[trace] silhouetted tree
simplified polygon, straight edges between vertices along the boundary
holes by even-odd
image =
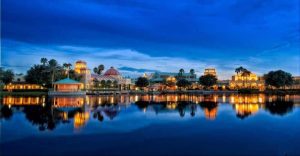
[[[199,78],[199,83],[205,87],[206,88],[210,87],[216,84],[217,82],[217,78],[213,75],[207,74],[209,75],[204,75]]]
[[[0,116],[1,120],[3,118],[7,120],[11,118],[13,114],[12,108],[11,110],[7,105],[3,105],[1,108],[1,112]]]
[[[135,83],[135,84],[137,87],[141,87],[141,88],[149,86],[149,80],[147,78],[143,77],[139,77]]]
[[[285,115],[293,110],[294,106],[294,103],[292,101],[288,101],[277,99],[277,100],[270,102],[266,102],[265,107],[266,111],[267,110],[272,114],[278,115],[282,116]]]
[[[1,81],[6,84],[12,82],[12,81],[14,77],[14,72],[11,70],[10,69],[6,70],[4,68],[0,67],[0,81]]]
[[[176,84],[180,89],[189,87],[191,84],[188,80],[184,79],[179,79]]]
[[[265,81],[266,84],[272,86],[276,87],[277,88],[285,86],[288,86],[292,84],[293,82],[292,76],[291,74],[281,70],[276,70],[278,71],[271,71],[267,74],[264,75]]]
[[[41,61],[42,65],[44,65],[45,66],[48,61],[48,59],[46,58],[41,58],[40,63]]]

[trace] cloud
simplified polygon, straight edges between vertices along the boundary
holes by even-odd
[[[152,72],[150,73],[159,72],[159,70],[145,69],[141,68],[137,68],[127,67],[124,66],[122,67],[117,68],[122,71],[139,72],[137,73],[146,73],[146,72],[148,73]]]
[[[111,49],[88,47],[82,47],[66,45],[48,46],[42,46],[29,44],[27,43],[4,40],[2,46],[2,60],[1,65],[8,68],[12,68],[17,72],[24,72],[31,66],[40,62],[41,57],[53,58],[58,60],[61,64],[65,62],[74,63],[78,60],[84,60],[88,63],[88,67],[92,69],[94,67],[104,63],[106,69],[112,66],[119,69],[121,73],[125,76],[137,77],[146,72],[146,73],[158,71],[167,72],[177,72],[181,68],[188,72],[192,67],[198,76],[202,75],[205,68],[209,68],[213,67],[216,68],[220,79],[229,79],[234,73],[234,69],[239,66],[243,66],[256,73],[261,75],[271,70],[278,69],[282,69],[297,75],[299,75],[299,63],[295,63],[299,60],[299,55],[285,56],[283,57],[276,53],[273,56],[268,54],[267,56],[254,56],[239,58],[233,58],[228,59],[218,58],[210,59],[212,58],[190,59],[186,57],[167,57],[169,56],[160,57],[152,56],[135,50],[127,49]]]
[[[117,1],[78,0],[74,1],[63,0],[57,1],[46,1],[32,0],[30,4],[26,1],[14,0],[2,0],[2,38],[35,44],[58,45],[72,45],[88,47],[103,47],[107,49],[133,49],[147,53],[154,56],[162,56],[164,52],[172,53],[177,56],[182,56],[186,52],[190,53],[190,57],[196,57],[208,54],[203,49],[213,50],[215,54],[222,55],[223,52],[233,53],[239,56],[241,51],[248,53],[255,51],[260,51],[272,47],[274,42],[286,41],[286,37],[290,34],[294,34],[299,26],[299,3],[297,0],[281,1],[267,1],[263,0],[245,1],[230,1],[226,0],[212,1],[200,1],[196,0],[188,1],[142,1],[135,0]]]

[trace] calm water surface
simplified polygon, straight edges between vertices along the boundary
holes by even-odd
[[[234,94],[230,95],[181,95],[109,96],[62,97],[6,96],[1,98],[1,155],[47,155],[60,154],[75,155],[86,154],[105,155],[110,154],[136,155],[145,154],[156,155],[160,154],[197,155],[203,154],[208,155],[230,155],[234,154],[253,155],[300,155],[300,95],[273,96],[261,94],[241,95]]]

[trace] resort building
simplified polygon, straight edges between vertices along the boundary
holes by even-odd
[[[76,61],[74,71],[75,69],[75,73],[81,75],[82,77],[82,81],[84,84],[84,88],[89,88],[89,86],[90,88],[89,83],[91,79],[91,72],[89,68],[88,70],[87,63],[85,61],[79,60],[80,61]]]
[[[219,90],[222,90],[229,89],[230,81],[231,80],[218,80],[217,83],[217,85],[216,85]]]
[[[293,79],[293,84],[288,88],[291,89],[300,89],[300,76],[295,76],[291,79]]]
[[[204,75],[212,75],[216,77],[217,77],[216,69],[214,68],[206,68],[204,72]]]
[[[11,106],[15,106],[16,104],[16,106],[31,105],[40,105],[45,104],[45,96],[41,97],[33,97],[17,96],[7,96],[3,97],[3,99],[2,104]]]
[[[173,90],[177,89],[176,83],[180,78],[185,79],[193,84],[198,81],[196,77],[196,74],[194,73],[188,72],[190,73],[182,73],[180,76],[179,73],[165,72],[156,72],[149,76],[150,85],[149,89],[154,91],[159,90],[167,89],[168,90]]]
[[[77,92],[81,91],[82,88],[83,90],[83,84],[80,82],[73,80],[69,78],[65,78],[65,79],[60,80],[54,83],[53,82],[53,87],[55,92]]]
[[[250,75],[244,75],[241,73],[235,74],[237,75],[232,76],[232,80],[230,82],[230,89],[256,89],[263,90],[265,89],[265,85],[263,77],[258,77],[256,74],[252,73],[248,74]]]
[[[91,77],[91,78],[94,88],[98,88],[97,87],[105,89],[112,88],[116,88],[119,90],[129,90],[132,84],[131,81],[131,79],[122,77],[118,70],[117,70],[113,67],[112,67],[106,71],[103,75],[92,74]],[[97,82],[98,82],[98,84],[94,83]]]
[[[13,79],[12,82],[25,82],[25,75],[21,74],[15,74]]]
[[[55,108],[67,108],[82,107],[84,105],[84,101],[85,101],[84,97],[78,96],[71,97],[70,95],[70,97],[58,96],[59,97],[55,97],[52,99],[52,103]]]
[[[162,83],[168,78],[173,77],[177,79],[182,78],[188,80],[190,82],[196,82],[198,81],[196,77],[196,74],[192,73],[188,72],[190,73],[182,73],[182,74],[179,78],[179,73],[165,72],[155,72],[151,77],[150,82],[155,83]]]
[[[23,82],[20,82],[16,83],[10,83],[6,85],[5,84],[3,89],[8,91],[23,90],[45,90],[46,88],[40,85],[36,84],[31,84]]]

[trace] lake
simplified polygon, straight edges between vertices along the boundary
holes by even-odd
[[[37,96],[4,96],[1,100],[1,155],[56,155],[60,154],[75,155],[202,155],[300,155],[300,95],[288,95],[282,96],[258,94],[243,95],[239,94],[221,95],[177,95],[129,95],[107,96],[57,97]]]

